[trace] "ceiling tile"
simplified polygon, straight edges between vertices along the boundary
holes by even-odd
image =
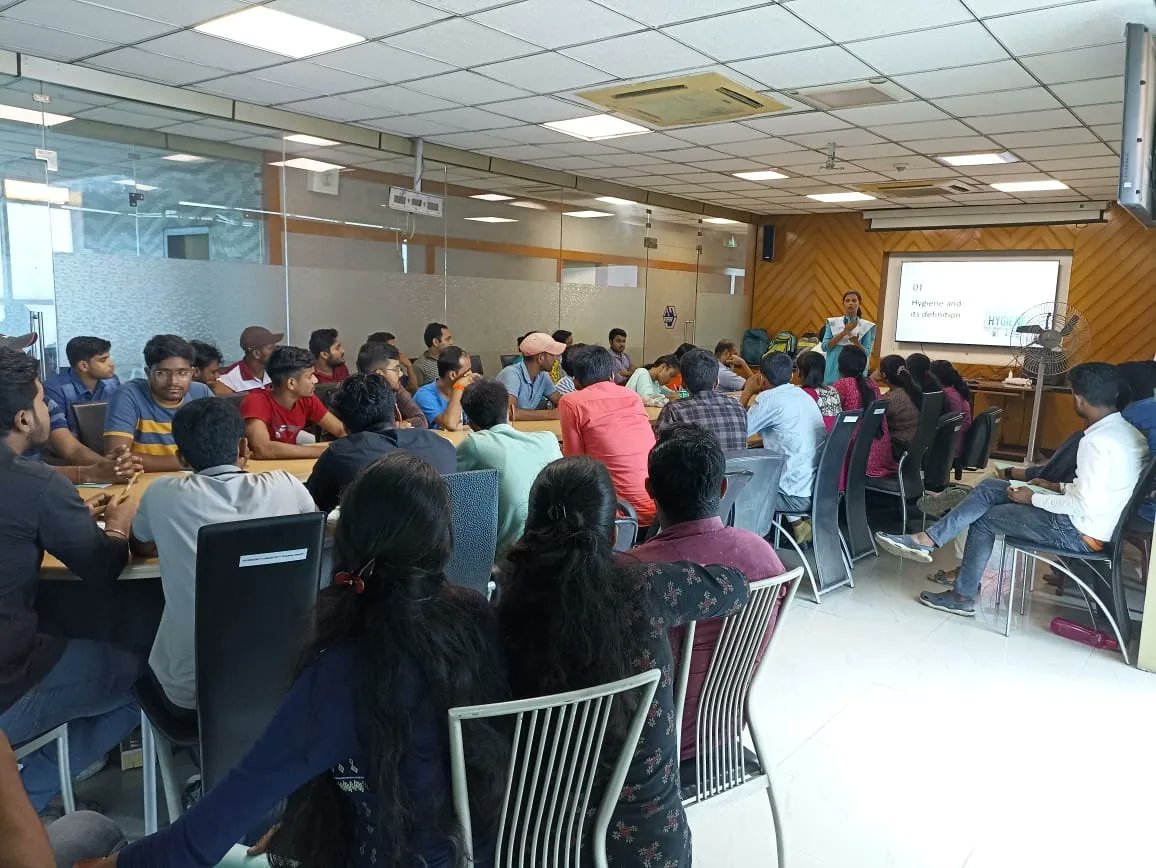
[[[538,52],[536,46],[483,26],[472,21],[458,18],[439,22],[398,35],[386,38],[383,43],[460,67],[490,63]]]
[[[473,20],[502,32],[537,45],[553,49],[633,32],[643,29],[640,24],[587,0],[567,0],[563,4],[552,0],[522,0],[515,3],[472,16]]]
[[[760,139],[730,143],[721,143],[715,146],[715,150],[731,155],[741,157],[773,159],[774,154],[795,150],[799,147],[793,142],[763,134]],[[833,132],[824,134],[824,136],[837,134]]]
[[[1156,24],[1156,7],[1145,0],[1090,0],[1088,2],[1059,5],[1046,9],[991,19],[985,23],[994,35],[1011,51],[1020,55],[1027,55],[1085,47],[1115,42],[1121,39],[1125,23],[1133,21],[1144,23],[1151,27]]]
[[[633,152],[642,153],[682,149],[686,148],[686,143],[672,136],[657,132],[643,134],[624,137],[612,140],[616,147]]]
[[[1061,172],[1071,169],[1084,169],[1102,167],[1106,168],[1111,167],[1115,168],[1119,166],[1119,157],[1113,154],[1109,156],[1077,158],[1072,159],[1035,161],[1035,165],[1041,170],[1048,172]]]
[[[977,17],[984,18],[992,16],[1009,14],[1054,6],[1057,4],[1057,0],[968,0],[969,7]]]
[[[759,163],[747,158],[734,157],[727,159],[718,159],[700,162],[695,164],[699,168],[715,172],[730,173],[758,168]]]
[[[871,158],[854,160],[855,165],[867,170],[891,174],[896,172],[896,165],[906,166],[905,170],[929,170],[939,168],[944,168],[941,164],[927,157],[917,154],[913,154],[897,158]]]
[[[447,17],[446,13],[412,0],[389,0],[388,10],[384,10],[380,0],[342,0],[338,2],[318,2],[314,0],[274,0],[267,5],[271,9],[299,16],[324,24],[358,34],[368,39],[373,39],[430,23]]]
[[[964,136],[917,140],[915,145],[917,152],[925,154],[952,154],[976,152],[995,149],[996,145],[992,140],[985,137],[971,135],[973,136]]]
[[[846,46],[852,53],[884,74],[892,75],[1007,60],[1009,54],[979,23],[968,23],[854,43]]]
[[[411,89],[464,104],[479,105],[494,101],[515,99],[530,95],[527,91],[469,71],[462,70],[455,72],[410,82],[407,86]]]
[[[1119,75],[1124,67],[1124,46],[1122,42],[1113,44],[1062,52],[1051,53],[1022,58],[1021,62],[1045,84],[1049,84],[1078,81]]]
[[[284,56],[241,45],[230,41],[190,31],[184,31],[141,43],[139,48],[194,63],[209,62],[216,67],[238,72],[281,63],[287,60]]]
[[[958,0],[889,0],[885,3],[871,3],[860,0],[795,0],[787,6],[792,12],[839,42],[843,42],[968,21],[972,19],[966,7]]]
[[[667,131],[672,135],[695,144],[710,145],[745,141],[765,137],[763,133],[737,122],[712,124],[671,130]]]
[[[954,97],[934,100],[939,107],[958,117],[1004,114],[1062,108],[1062,104],[1042,87]]]
[[[726,61],[828,45],[831,41],[780,6],[772,5],[742,11],[669,27],[664,31],[680,41],[721,61]]]
[[[1090,105],[1098,103],[1119,102],[1123,100],[1124,86],[1123,76],[1053,85],[1051,89],[1063,102],[1070,106]]]
[[[861,126],[873,126],[883,124],[898,124],[942,120],[946,120],[948,115],[927,103],[919,101],[864,106],[850,109],[831,111],[833,115],[854,124]]]
[[[431,121],[471,132],[518,126],[521,122],[502,115],[469,106],[438,111],[428,112],[415,116],[419,119]]]
[[[1018,132],[1051,129],[1079,125],[1079,120],[1064,108],[1033,112],[1023,112],[1016,114],[969,117],[967,123],[984,134],[997,134],[1003,132]]]
[[[354,92],[344,95],[346,99],[378,110],[377,116],[388,114],[414,114],[458,107],[456,103],[414,91],[398,85],[391,85]]]
[[[276,82],[267,81],[252,75],[235,75],[213,80],[194,86],[199,90],[261,105],[269,105],[303,99],[317,94],[317,91],[307,91]]]
[[[0,17],[0,48],[24,52],[48,59],[70,61],[119,47],[114,43],[100,40]]]
[[[882,144],[855,146],[838,149],[837,153],[838,159],[855,162],[861,159],[875,159],[901,157],[912,157],[912,151],[899,145],[891,143],[882,143]]]
[[[1044,160],[1072,159],[1084,157],[1105,157],[1113,155],[1105,145],[1098,143],[1089,143],[1086,144],[1020,148],[1016,154],[1024,161],[1035,163]]]
[[[286,110],[342,122],[350,122],[380,115],[380,110],[363,104],[337,97],[325,97],[283,104],[278,107]]]
[[[541,158],[545,155],[540,147],[527,145],[517,145],[515,146],[504,146],[486,149],[488,153],[504,159],[517,160],[532,160]]]
[[[544,127],[531,123],[525,126],[503,129],[502,136],[522,144],[535,144],[568,143],[575,141],[572,137]],[[513,116],[510,111],[504,109],[501,113]],[[495,105],[488,105],[487,109],[495,109]]]
[[[1073,170],[1066,171],[1064,176],[1066,181],[1091,180],[1101,181],[1110,180],[1118,180],[1119,176],[1118,170],[1111,168],[1097,168],[1093,169]]]
[[[86,61],[84,65],[129,75],[140,78],[169,84],[182,85],[225,74],[226,70],[213,67],[208,67],[185,61],[150,53],[137,48],[129,47],[99,55]]]
[[[772,165],[783,167],[797,167],[806,166],[817,167],[822,165],[826,159],[826,154],[815,150],[800,150],[774,155]],[[804,171],[801,169],[796,169],[796,173]]]
[[[487,105],[487,109],[525,122],[537,124],[586,116],[592,112],[579,106],[549,97],[535,96],[515,100],[492,103]],[[685,144],[680,142],[680,147]]]
[[[588,157],[569,156],[540,159],[534,159],[535,164],[566,171],[579,171],[592,168],[601,168],[604,164]]]
[[[507,0],[423,0],[427,5],[450,12],[463,15],[477,12],[500,5]]]
[[[410,117],[395,117],[367,120],[362,122],[363,125],[386,132],[402,136],[428,136],[456,132],[454,128],[434,122]]]
[[[1005,147],[1011,148],[1074,144],[1086,143],[1095,141],[1095,137],[1086,127],[1079,126],[1057,129],[1022,132],[1010,132],[993,134],[993,138]]]
[[[786,135],[844,129],[851,125],[824,112],[807,112],[748,120],[745,124],[756,129],[776,135]]]
[[[215,17],[244,9],[249,4],[244,0],[181,0],[181,2],[158,2],[158,0],[100,0],[96,5],[119,11],[159,20],[182,27],[198,24]]]
[[[604,40],[563,50],[562,54],[622,78],[630,78],[655,75],[710,63],[709,58],[682,45],[669,37],[654,31]]]
[[[843,130],[804,134],[792,134],[785,137],[798,144],[805,147],[824,149],[832,142],[839,146],[845,146],[874,145],[883,143],[883,139],[867,130],[856,128],[850,128]]]
[[[597,0],[600,4],[651,26],[659,26],[726,12],[751,6],[756,0],[663,0],[659,3],[652,0]]]
[[[693,147],[667,151],[663,152],[663,159],[667,159],[679,163],[696,163],[702,160],[708,160],[717,159],[721,156],[720,152],[704,147]]]
[[[574,90],[605,82],[612,77],[601,70],[564,56],[551,52],[479,67],[474,71],[508,84],[536,93],[553,93]]]
[[[974,131],[959,121],[952,120],[892,125],[879,125],[872,128],[879,136],[895,141],[902,142],[972,135]]]
[[[613,166],[630,167],[647,164],[652,162],[653,158],[648,155],[623,153],[619,152],[611,155],[606,155],[602,157],[603,161]]]
[[[1092,133],[1108,142],[1117,141],[1121,138],[1122,131],[1120,125],[1116,124],[1108,124],[1104,125],[1096,125],[1091,128]]]
[[[794,89],[870,78],[875,75],[875,71],[840,46],[826,46],[802,51],[797,51],[733,63],[734,68],[772,88],[781,89]]]
[[[265,80],[284,84],[322,94],[331,94],[370,88],[377,84],[374,80],[343,71],[321,66],[307,61],[297,61],[261,70],[253,75]]]
[[[125,44],[155,37],[174,29],[172,25],[149,18],[145,18],[71,0],[37,0],[33,2],[19,3],[3,12],[4,16],[32,24],[66,30],[109,42]]]
[[[154,129],[171,125],[173,120],[111,107],[99,107],[82,112],[80,116],[85,119],[146,129]]]
[[[1004,60],[996,62],[899,76],[894,79],[896,83],[922,97],[930,99],[1033,86],[1036,81],[1014,60]]]
[[[324,66],[347,71],[379,81],[399,82],[434,75],[453,70],[451,66],[423,56],[378,42],[371,42],[345,48],[312,58],[312,62]]]
[[[1072,110],[1086,125],[1122,124],[1123,108],[1122,103],[1108,103],[1077,107]]]

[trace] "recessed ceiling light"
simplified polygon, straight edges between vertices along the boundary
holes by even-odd
[[[295,158],[291,159],[273,162],[269,165],[289,167],[312,172],[326,172],[345,168],[344,166],[307,158]]]
[[[876,199],[876,197],[862,192],[845,191],[847,192],[841,192],[817,194],[811,194],[806,197],[821,202],[832,203],[868,201]]]
[[[475,222],[492,223],[508,223],[519,222],[517,219],[491,216],[486,216],[484,217],[467,217],[462,219]]]
[[[787,175],[777,171],[771,170],[759,170],[757,171],[750,171],[733,173],[733,176],[744,180],[758,181],[784,179],[788,177]]]
[[[1014,182],[1004,182],[989,184],[992,188],[1002,192],[1012,193],[1017,192],[1029,192],[1063,190],[1069,189],[1068,185],[1060,181],[1052,179],[1045,180]]]
[[[593,210],[580,210],[578,211],[562,212],[567,216],[584,219],[604,217],[610,217],[615,215],[610,213]]]
[[[470,198],[486,201],[496,202],[513,200],[516,197],[501,194],[491,193],[487,193],[483,194],[479,194],[471,195]]]
[[[365,42],[365,37],[293,15],[264,7],[253,7],[213,19],[195,27],[200,32],[289,57],[300,58]]]
[[[741,221],[738,221],[725,218],[713,217],[702,218],[704,223],[707,223],[721,225],[740,225]]]
[[[637,204],[632,200],[610,196],[597,197],[596,200],[604,203],[618,205],[630,205]]]
[[[146,192],[154,191],[158,189],[156,186],[138,183],[130,179],[121,179],[114,182],[115,184],[127,187],[134,187],[137,191]]]
[[[179,153],[168,155],[162,158],[167,161],[191,163],[204,162],[208,162],[209,158],[188,154]]]
[[[936,156],[939,161],[951,166],[978,166],[1019,162],[1019,158],[1009,152],[993,152],[989,153],[982,153]]]
[[[53,126],[73,120],[73,117],[33,110],[14,106],[0,105],[0,119],[45,126]]]
[[[321,147],[338,146],[339,142],[332,140],[304,134],[293,134],[284,136],[285,140],[303,144]]]
[[[44,183],[32,182],[10,179],[3,179],[3,189],[5,197],[10,199],[62,205],[69,201],[70,191],[67,187],[51,186]]]
[[[566,120],[543,123],[541,126],[578,138],[589,141],[595,141],[652,132],[647,128],[611,115],[600,114]]]
[[[536,202],[531,201],[520,200],[508,203],[513,207],[517,207],[526,209],[543,211],[548,210],[546,205]]]

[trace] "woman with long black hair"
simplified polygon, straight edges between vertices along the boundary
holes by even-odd
[[[887,394],[888,404],[886,415],[894,453],[897,457],[906,451],[918,428],[919,412],[922,405],[922,390],[909,372],[904,359],[898,355],[887,355],[880,362],[879,376],[891,388]]]
[[[840,398],[844,410],[862,410],[881,397],[879,387],[866,376],[867,357],[863,350],[850,346],[840,354],[839,365],[840,378],[833,385]],[[892,452],[889,425],[885,414],[869,452],[865,475],[874,479],[897,475],[898,467]]]
[[[932,363],[929,357],[922,353],[912,353],[906,359],[905,364],[913,380],[919,387],[922,393],[942,391],[943,385],[932,371]]]
[[[339,868],[376,866],[450,868],[458,861],[458,828],[452,808],[446,712],[449,707],[508,699],[493,616],[480,594],[447,585],[445,570],[451,551],[450,508],[447,486],[431,465],[400,451],[373,464],[344,491],[335,544],[335,582],[319,600],[315,627],[295,680],[273,720],[239,765],[173,825],[133,844],[101,865],[123,868],[214,866],[247,831],[285,799],[289,801],[268,849],[272,865]],[[494,828],[504,780],[509,744],[497,729],[476,725],[467,741],[467,763],[478,829]],[[489,864],[486,841],[475,848],[480,864]]]
[[[963,424],[957,437],[956,448],[956,455],[958,455],[964,441],[965,436],[972,423],[971,391],[968,385],[949,360],[936,360],[930,364],[930,372],[940,384],[944,395],[944,413],[960,413],[963,417]]]
[[[579,455],[554,462],[543,470],[531,489],[525,535],[508,556],[498,613],[515,696],[528,697],[591,687],[659,667],[664,671],[624,785],[606,843],[612,866],[690,866],[690,832],[680,798],[673,680],[673,657],[666,630],[691,621],[727,615],[744,605],[749,593],[743,574],[729,568],[689,564],[640,564],[627,558],[616,562],[614,552],[616,502],[613,485],[604,464]],[[611,749],[625,737],[630,711],[618,703],[611,721]]]

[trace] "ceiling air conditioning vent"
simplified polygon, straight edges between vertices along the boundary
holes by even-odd
[[[959,180],[913,180],[909,181],[888,182],[870,185],[858,185],[857,189],[862,192],[894,199],[911,199],[935,196],[956,195],[980,192],[974,187]]]
[[[629,84],[581,92],[576,95],[615,114],[631,117],[656,127],[671,127],[729,121],[785,111],[791,107],[767,96],[748,89],[718,73],[705,73],[695,75]]]
[[[846,84],[835,87],[819,87],[796,91],[786,91],[788,95],[814,108],[825,111],[892,103],[911,98],[907,92],[885,80],[873,80]]]

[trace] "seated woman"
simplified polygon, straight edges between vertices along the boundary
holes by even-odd
[[[960,413],[963,417],[963,423],[957,439],[955,455],[959,456],[967,432],[972,423],[972,413],[970,388],[949,360],[937,360],[931,363],[931,373],[941,385],[944,393],[944,414]]]
[[[932,363],[929,357],[922,353],[912,353],[906,359],[905,364],[913,380],[923,393],[942,391],[943,385],[932,371]]]
[[[886,414],[893,454],[897,459],[906,451],[918,428],[919,412],[922,402],[922,391],[913,379],[902,357],[897,355],[887,355],[881,361],[878,374],[890,388],[887,397],[889,402]]]
[[[650,710],[651,726],[644,726],[606,842],[611,865],[691,866],[690,831],[680,798],[673,679],[673,660],[667,629],[692,621],[727,615],[745,605],[749,590],[742,574],[729,568],[689,564],[640,564],[627,558],[617,563],[612,548],[615,537],[615,494],[606,466],[584,455],[558,460],[541,471],[531,491],[525,534],[508,556],[498,617],[511,669],[511,684],[517,697],[532,697],[594,686],[660,667],[664,674]],[[608,748],[614,756],[629,727],[628,716],[617,703]],[[643,860],[639,853],[661,853],[661,861]]]
[[[335,584],[322,592],[304,661],[278,712],[239,765],[171,826],[132,844],[99,866],[188,868],[216,864],[244,834],[287,798],[284,814],[267,847],[278,864],[342,866],[453,866],[457,864],[446,719],[447,708],[508,698],[492,614],[481,595],[448,585],[444,571],[452,549],[448,487],[433,467],[408,453],[396,452],[371,465],[345,490],[335,540]],[[471,795],[477,795],[478,829],[493,828],[504,781],[508,742],[496,729],[476,726],[466,746]],[[490,865],[485,842],[479,842],[479,865]]]
[[[881,398],[879,387],[866,376],[867,355],[859,347],[849,346],[842,349],[838,362],[839,377],[833,386],[839,396],[844,410],[855,410],[864,409],[871,403]],[[868,457],[866,475],[875,478],[895,476],[899,469],[891,448],[891,435],[886,414],[871,446]]]
[[[826,359],[821,354],[807,351],[800,354],[796,359],[802,389],[815,400],[819,407],[828,433],[833,429],[837,416],[845,409],[840,400],[840,395],[832,386],[824,385],[826,370]]]

